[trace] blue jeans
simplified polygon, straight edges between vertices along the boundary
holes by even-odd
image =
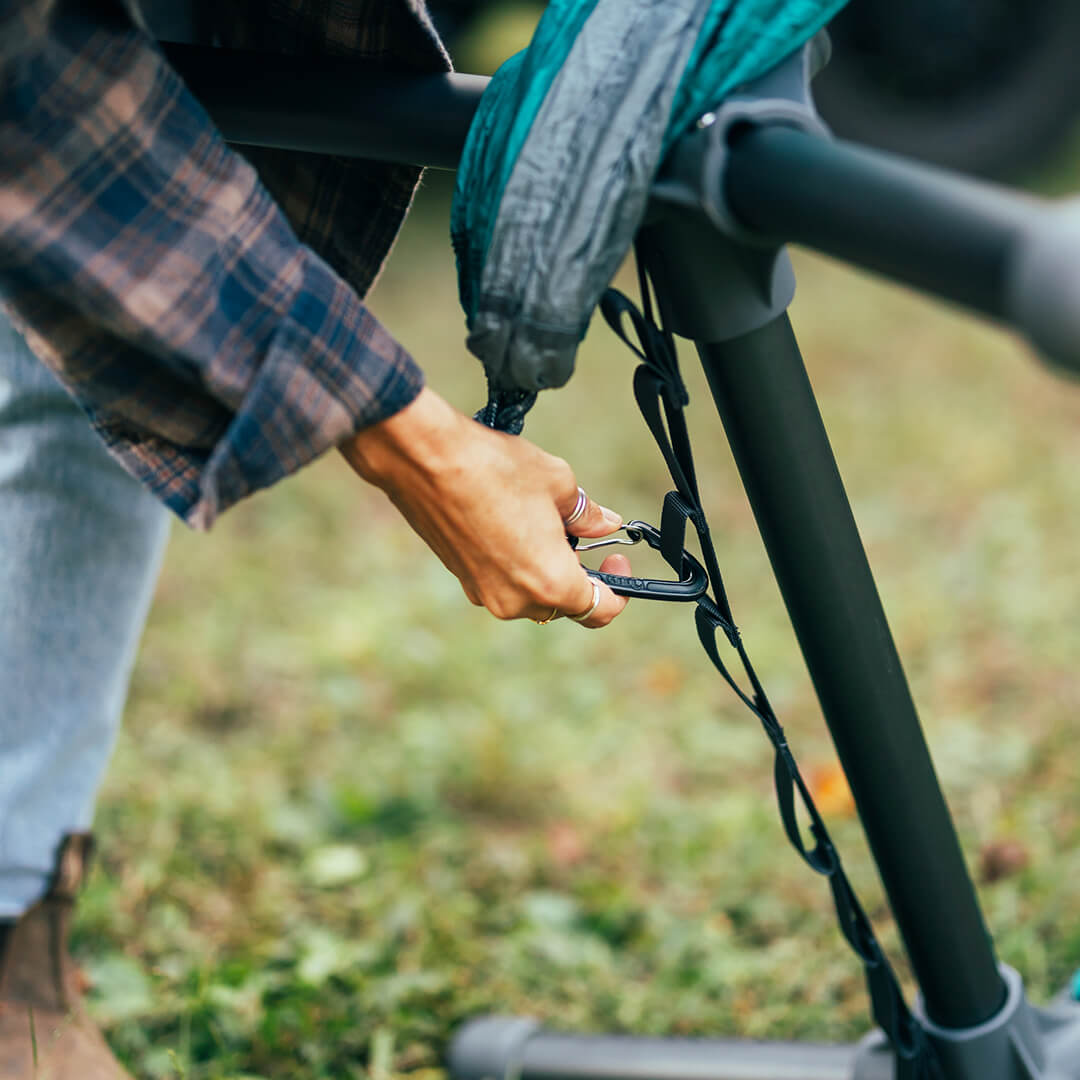
[[[84,415],[0,314],[0,919],[19,915],[44,892],[62,835],[90,827],[94,803],[116,736],[132,666],[167,537],[168,512],[110,458]]]

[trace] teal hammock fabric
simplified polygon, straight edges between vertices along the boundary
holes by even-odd
[[[492,390],[525,393],[563,384],[573,371],[574,358],[596,304],[629,249],[645,209],[651,184],[668,149],[704,113],[741,85],[769,70],[815,34],[847,0],[551,0],[528,49],[507,61],[494,76],[471,128],[458,176],[451,225],[470,350],[483,361]]]

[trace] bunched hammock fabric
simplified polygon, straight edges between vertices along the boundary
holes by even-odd
[[[669,148],[697,119],[741,85],[768,71],[815,34],[847,0],[551,0],[529,47],[506,62],[494,76],[469,133],[455,194],[451,226],[470,350],[483,362],[496,405],[512,404],[511,415],[496,426],[517,430],[537,390],[566,383],[594,308],[629,249],[643,215],[652,181]]]

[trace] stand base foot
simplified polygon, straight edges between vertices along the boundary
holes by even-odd
[[[1005,1005],[993,1019],[974,1028],[959,1031],[940,1028],[923,1015],[921,1019],[936,1048],[946,1080],[1080,1080],[1080,1004],[1062,998],[1045,1008],[1035,1008],[1026,1000],[1022,979],[1015,970],[1003,965],[1000,969],[1008,991]],[[880,1032],[874,1032],[861,1042],[857,1056],[853,1080],[891,1080],[892,1053]]]
[[[958,1080],[1080,1080],[1080,1006],[1074,1003],[1056,1002],[1045,1008],[1036,1008],[1028,1002],[1020,974],[1006,965],[999,965],[1007,990],[1006,1002],[997,1015],[986,1022],[968,1030],[956,1031],[938,1027],[923,1014],[922,1021],[937,1050],[946,1076]]]

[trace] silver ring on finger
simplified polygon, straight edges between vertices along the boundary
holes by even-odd
[[[588,497],[583,488],[577,487],[577,500],[572,512],[568,517],[563,519],[564,526],[568,527],[573,524],[583,516],[588,505]]]
[[[600,586],[596,581],[591,581],[593,592],[593,598],[592,603],[588,610],[582,614],[574,616],[567,616],[573,621],[579,623],[583,623],[593,616],[599,606],[601,599],[601,591]]]

